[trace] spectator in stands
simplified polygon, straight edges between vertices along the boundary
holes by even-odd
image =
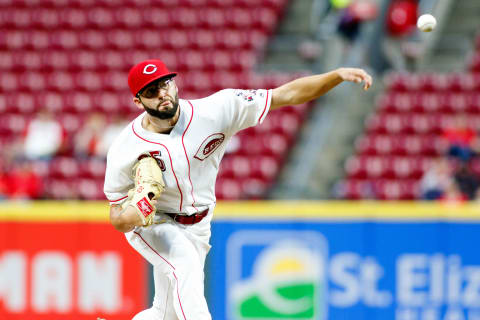
[[[85,122],[84,126],[75,134],[74,139],[74,152],[76,156],[83,157],[89,157],[97,155],[97,149],[102,136],[104,130],[106,126],[106,121],[105,116],[101,113],[96,112],[90,115]]]
[[[53,115],[49,110],[45,108],[38,113],[37,116],[28,123],[24,134],[23,151],[23,155],[28,159],[48,160],[55,155],[62,149],[66,136],[66,132],[58,121],[54,119]]]
[[[361,24],[366,21],[373,20],[377,16],[378,12],[377,5],[373,1],[369,0],[356,0],[350,2],[347,7],[343,9],[340,15],[338,26],[338,30],[339,34],[343,36],[348,42],[353,43],[357,38],[360,31]]]
[[[111,120],[111,123],[107,125],[100,139],[96,149],[96,155],[103,158],[106,158],[107,153],[110,146],[114,140],[120,133],[124,128],[128,122],[121,116],[116,113]]]
[[[9,199],[38,199],[42,198],[43,192],[43,186],[41,178],[33,171],[30,161],[22,161],[12,162],[12,167],[6,177],[6,193]]]
[[[458,159],[462,162],[466,163],[473,158],[478,149],[478,139],[474,130],[467,125],[467,119],[464,113],[456,116],[451,125],[446,128],[443,132],[442,137],[443,148],[448,156]]]
[[[386,58],[394,69],[401,70],[406,70],[413,69],[413,63],[417,53],[409,43],[409,37],[413,35],[415,31],[416,22],[418,14],[418,0],[395,0],[391,2],[386,15],[386,33],[384,41],[382,45]]]
[[[451,176],[451,170],[447,159],[443,158],[440,158],[435,160],[430,168],[426,171],[421,179],[420,184],[421,193],[424,200],[437,200],[441,198],[449,187],[453,180]]]
[[[104,115],[100,113],[93,113],[87,120],[85,124],[77,133],[74,138],[75,144],[75,154],[82,157],[92,157],[106,158],[107,152],[109,147],[115,138],[122,131],[126,124],[125,119],[119,115],[113,115],[110,125],[109,123],[108,125]]]
[[[477,190],[479,189],[480,183],[478,176],[470,170],[468,164],[462,163],[457,171],[455,172],[454,177],[456,183],[459,189],[465,197],[469,200],[474,200],[476,196]]]

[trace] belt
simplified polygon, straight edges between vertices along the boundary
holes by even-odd
[[[197,213],[193,215],[184,215],[173,213],[169,213],[165,212],[164,214],[168,215],[169,216],[175,221],[181,224],[187,225],[191,225],[199,222],[208,214],[209,210],[208,208],[203,211]]]

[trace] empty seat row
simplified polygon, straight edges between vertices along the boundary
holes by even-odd
[[[139,60],[135,52],[122,52],[109,50],[102,52],[80,51],[51,51],[37,52],[33,51],[13,52],[0,51],[0,70],[17,73],[22,72],[48,72],[59,71],[76,72],[87,71],[94,72],[117,71],[126,71]],[[141,55],[157,56],[163,60],[168,65],[170,69],[180,72],[191,70],[218,71],[223,70],[239,72],[251,70],[255,62],[255,54],[250,50],[237,50],[233,51],[225,50],[208,50],[202,51],[187,49],[189,50],[171,51],[168,50],[145,52]]]
[[[37,31],[6,30],[0,33],[0,50],[10,51],[15,50],[80,50],[130,50],[134,49],[149,50],[176,50],[189,48],[196,49],[214,48],[221,49],[255,49],[264,45],[267,37],[263,32],[244,28],[237,30],[226,28],[220,28],[215,30],[195,29],[187,31],[173,29],[155,30],[149,29],[136,30],[120,29],[104,30],[82,29],[83,30]]]
[[[221,165],[220,164],[219,178],[234,178],[256,177],[267,181],[274,179],[279,170],[280,164],[281,164],[280,159],[273,156],[265,155],[248,156],[236,155],[229,155],[223,159]]]
[[[367,118],[366,123],[366,129],[368,133],[381,134],[441,134],[444,130],[453,126],[456,118],[456,114],[437,114],[433,113],[429,114],[419,113],[421,114],[411,113],[392,114],[386,113],[376,113]],[[468,127],[475,130],[480,127],[480,114],[471,115],[465,119]]]
[[[6,9],[0,13],[0,25],[1,29],[25,30],[90,29],[97,29],[101,30],[121,28],[121,29],[160,28],[192,29],[199,28],[218,29],[216,28],[249,29],[256,29],[266,32],[270,32],[276,23],[278,18],[277,12],[273,8],[259,6],[253,10],[236,6],[227,8],[217,7],[201,7],[197,8],[179,7],[167,9],[155,7],[115,8],[115,11],[110,8],[94,7],[86,10],[74,9]]]
[[[387,88],[390,92],[406,92],[410,91],[429,92],[460,91],[472,91],[480,89],[480,73],[476,72],[477,73],[454,73],[448,74],[426,73],[417,73],[413,74],[407,73],[393,73],[386,76],[385,80]]]
[[[52,92],[46,91],[33,94],[27,93],[22,93],[18,94],[10,93],[0,95],[0,112],[4,115],[10,115],[29,116],[42,109],[47,109],[57,114],[66,113],[73,113],[80,116],[87,113],[96,111],[100,112],[109,113],[115,112],[128,113],[133,104],[131,95],[125,90],[120,94],[103,91],[96,91],[91,93],[73,92],[69,94],[60,94],[57,92]]]
[[[95,178],[99,179],[104,178],[105,172],[106,164],[104,160],[98,160],[93,158],[86,160],[78,160],[74,158],[68,157],[57,157],[49,162],[48,167],[48,172],[46,172],[46,176],[53,178]]]
[[[53,178],[48,178],[44,180],[44,188],[46,192],[45,197],[52,199],[73,199],[96,200],[106,200],[103,191],[104,177],[96,179],[84,178],[75,179]]]
[[[420,195],[419,181],[415,179],[404,179],[400,180],[394,179],[380,179],[364,180],[348,179],[337,184],[335,192],[337,197],[353,200],[364,199],[393,200],[411,200],[418,199]]]
[[[354,156],[348,159],[345,166],[347,177],[355,179],[375,179],[379,178],[390,179],[419,179],[427,169],[431,166],[433,157],[415,156],[406,157],[404,156],[393,156],[389,154],[385,156]]]
[[[257,8],[259,5],[281,11],[288,0],[263,0],[259,2],[256,0],[2,0],[0,3],[0,9],[19,8],[27,10],[43,8],[50,9],[72,8],[83,9],[97,8],[100,7],[108,9],[129,8],[162,8],[169,9],[177,7],[193,7],[195,8],[208,6],[215,7],[242,7]]]
[[[127,71],[90,72],[92,71],[78,72],[70,72],[60,71],[47,73],[35,72],[25,72],[21,73],[9,72],[0,73],[0,91],[6,94],[10,92],[19,90],[27,94],[42,92],[57,92],[63,94],[73,94],[73,91],[80,92],[90,93],[94,94],[100,90],[116,93],[121,93],[127,90]],[[206,90],[217,91],[224,88],[263,88],[267,89],[274,88],[286,82],[285,78],[260,77],[247,73],[236,73],[232,71],[204,72],[198,71],[180,72],[175,80],[181,90],[192,91],[199,91]]]
[[[216,184],[215,191],[217,199],[222,200],[239,200],[241,199],[256,200],[264,198],[266,193],[272,185],[272,181],[268,181],[257,177],[247,177],[243,178],[221,178],[217,179]]]
[[[479,91],[470,93],[391,93],[382,95],[376,100],[376,105],[380,112],[385,113],[458,113],[462,112],[469,113],[480,113],[480,89]]]
[[[381,134],[375,135],[371,134],[358,138],[355,143],[356,154],[363,155],[412,155],[435,156],[440,155],[446,150],[441,138],[437,135],[419,135],[415,134],[409,135],[402,135],[398,134],[386,135]]]

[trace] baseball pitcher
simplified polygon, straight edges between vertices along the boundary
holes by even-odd
[[[261,89],[253,90],[225,89],[205,98],[194,100],[180,100],[174,78],[177,74],[169,71],[161,60],[147,60],[136,65],[129,71],[128,84],[136,107],[144,111],[125,128],[111,146],[108,154],[104,190],[106,196],[110,202],[110,221],[117,230],[124,233],[129,243],[147,260],[153,265],[155,293],[152,307],[137,314],[133,320],[204,320],[211,319],[204,293],[204,261],[209,250],[210,224],[216,201],[214,186],[220,163],[230,138],[240,130],[262,123],[269,111],[280,107],[301,104],[317,98],[344,81],[363,82],[365,91],[371,86],[372,78],[364,70],[352,68],[342,68],[323,74],[300,78],[270,90]]]

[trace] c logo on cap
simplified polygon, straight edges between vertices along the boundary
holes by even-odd
[[[148,64],[144,67],[143,72],[145,74],[151,74],[157,71],[157,66],[152,64]]]

